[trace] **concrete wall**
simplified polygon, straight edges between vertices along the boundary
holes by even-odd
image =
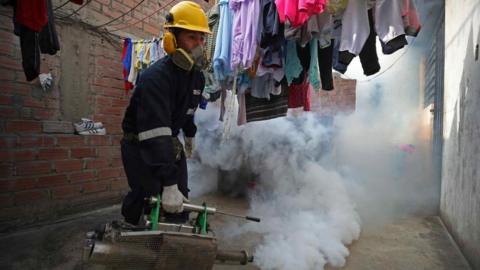
[[[478,48],[480,41],[480,1],[476,0],[461,1],[453,0],[447,0],[445,8],[445,70],[444,123],[443,137],[444,137],[441,201],[440,211],[442,218],[450,231],[474,269],[480,269],[480,61],[478,57]]]

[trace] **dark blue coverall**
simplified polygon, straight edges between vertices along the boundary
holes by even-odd
[[[122,214],[127,222],[138,225],[144,206],[144,198],[156,194],[161,194],[163,187],[177,184],[180,191],[188,198],[188,180],[186,158],[182,147],[177,137],[181,128],[186,137],[194,137],[196,132],[193,115],[200,101],[205,82],[203,74],[197,70],[186,71],[173,64],[171,57],[167,55],[142,72],[138,80],[122,123],[122,127],[124,134],[121,144],[122,161],[131,190],[124,199],[122,207]],[[187,213],[167,214],[173,221],[184,222],[188,217]]]

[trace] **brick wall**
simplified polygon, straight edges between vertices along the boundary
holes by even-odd
[[[335,89],[332,91],[324,91],[322,90],[318,92],[313,91],[312,94],[311,110],[319,113],[324,116],[333,116],[339,113],[350,113],[355,111],[356,105],[356,80],[339,78],[341,77],[334,75],[334,83]]]
[[[0,231],[10,230],[34,222],[54,219],[64,215],[91,209],[120,201],[127,189],[126,181],[121,162],[119,144],[121,136],[121,122],[129,97],[123,89],[121,57],[121,37],[148,38],[159,35],[166,11],[178,1],[160,0],[145,0],[133,11],[105,28],[119,36],[115,39],[90,28],[109,21],[137,5],[142,0],[91,0],[89,4],[67,19],[57,20],[56,26],[62,49],[54,56],[42,55],[41,73],[51,72],[54,79],[54,86],[46,92],[41,88],[38,81],[26,82],[22,68],[18,37],[13,34],[12,8],[0,6]],[[344,82],[336,81],[338,90],[329,93],[320,91],[320,109],[338,107],[351,109],[355,102],[354,87],[343,87]],[[85,136],[73,135],[72,123],[81,117],[87,117],[103,123],[107,130],[107,136]],[[55,12],[61,17],[66,17],[81,6],[70,3]],[[53,0],[54,7],[59,6],[65,0]],[[203,1],[197,1],[207,9],[209,5]],[[313,111],[316,105],[314,96]]]
[[[65,215],[119,202],[127,190],[127,186],[120,155],[121,122],[129,97],[123,89],[121,57],[122,37],[145,38],[159,37],[165,13],[176,1],[166,5],[164,10],[155,11],[170,1],[145,0],[133,11],[105,28],[119,36],[113,38],[91,29],[91,25],[99,25],[119,16],[138,4],[140,0],[94,0],[68,19],[56,20],[56,26],[62,49],[54,56],[42,55],[41,73],[52,72],[55,86],[44,92],[37,80],[26,82],[21,63],[21,54],[18,37],[13,34],[12,8],[0,6],[0,231],[10,230],[34,222],[54,219]],[[81,116],[103,122],[107,130],[107,136],[82,136],[73,134],[72,122],[78,121]],[[70,3],[55,12],[62,18],[81,6]],[[54,7],[59,6],[65,0],[53,0]]]

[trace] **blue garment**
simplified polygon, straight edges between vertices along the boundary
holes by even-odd
[[[231,52],[232,30],[232,21],[233,15],[229,7],[228,0],[220,0],[219,3],[220,16],[219,25],[215,49],[213,59],[213,63],[214,75],[216,80],[223,81],[227,79],[232,73],[230,66],[231,62]]]
[[[152,45],[150,49],[150,63],[149,63],[150,65],[154,63],[154,62],[159,59],[156,59],[157,54],[158,46],[157,40],[153,40],[155,41],[152,41]]]
[[[124,57],[122,62],[125,70],[126,70],[126,74],[124,77],[125,80],[129,79],[128,78],[131,67],[132,47],[132,42],[130,38],[126,38],[125,41],[127,44],[126,53]]]
[[[297,54],[296,45],[296,41],[294,40],[287,40],[286,47],[285,71],[285,76],[287,80],[288,85],[290,85],[295,78],[299,77],[303,69]]]
[[[313,38],[310,43],[310,58],[309,77],[309,81],[315,91],[319,91],[320,87],[320,75],[319,71],[318,54],[318,40],[317,38]]]

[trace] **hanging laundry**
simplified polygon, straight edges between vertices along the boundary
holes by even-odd
[[[130,38],[126,38],[124,41],[124,44],[122,52],[122,56],[121,60],[123,65],[123,70],[124,88],[127,92],[132,89],[133,89],[133,85],[132,83],[128,81],[129,74],[130,72],[132,52],[132,42]]]
[[[257,30],[259,22],[260,8],[260,4],[258,0],[230,0],[229,5],[233,15],[232,41],[231,54],[231,69],[235,70],[239,68],[244,69],[250,68],[254,60],[258,43],[257,40]]]
[[[405,28],[402,16],[402,5],[404,0],[377,0],[375,6],[375,28],[382,45],[382,50],[384,54],[391,54],[404,47],[408,43],[405,37]]]
[[[335,16],[338,15],[342,14],[344,10],[345,10],[348,3],[348,0],[329,0],[326,5],[326,10],[331,14]]]
[[[204,99],[211,101],[215,101],[220,97],[220,93],[221,87],[217,80],[214,79],[213,62],[213,57],[214,55],[216,42],[218,34],[220,17],[220,11],[219,6],[220,5],[216,4],[207,12],[207,16],[209,21],[209,26],[212,32],[212,34],[206,36],[205,48],[206,66],[205,70],[203,72],[205,79],[205,86],[203,94]]]
[[[377,54],[376,45],[376,35],[374,31],[374,24],[373,11],[371,8],[368,12],[370,31],[370,33],[359,56],[360,60],[364,73],[364,75],[369,76],[374,74],[380,71],[380,66]]]
[[[22,65],[27,81],[31,81],[38,77],[40,70],[40,53],[47,53],[53,55],[60,49],[57,34],[55,28],[53,12],[51,0],[34,1],[32,0],[26,0],[24,1],[10,1],[6,3],[14,7],[14,32],[20,39],[20,43],[22,58]]]
[[[219,25],[220,13],[219,6],[220,5],[216,4],[207,12],[209,27],[213,33],[211,34],[206,36],[205,46],[206,66],[206,70],[210,72],[213,72],[212,60],[215,48],[215,45],[217,37]]]
[[[24,26],[36,32],[39,33],[48,22],[47,8],[47,4],[45,0],[16,0],[15,17],[15,22]]]
[[[288,88],[285,81],[282,81],[281,95],[271,95],[269,99],[263,98],[256,98],[247,93],[245,96],[246,122],[260,121],[272,119],[280,117],[285,117],[287,113],[288,109]]]
[[[421,28],[421,25],[419,20],[417,11],[413,0],[404,0],[403,3],[402,16],[406,35],[413,36],[417,36]]]
[[[380,70],[380,67],[376,50],[376,35],[374,26],[374,22],[373,9],[369,9],[367,12],[367,18],[369,34],[364,42],[359,54],[362,67],[366,76],[372,75],[376,73]],[[346,71],[346,69],[350,63],[357,54],[355,54],[349,51],[338,51],[338,61],[341,65],[335,66],[344,72]],[[342,38],[343,36],[343,25],[342,23]],[[340,48],[342,45],[340,43]]]
[[[312,15],[321,13],[325,8],[326,0],[276,0],[275,2],[277,7],[279,16],[280,22],[285,23],[287,19],[290,23],[291,27],[295,28],[300,26],[304,24],[308,19]]]
[[[43,28],[39,36],[39,44],[41,53],[47,54],[54,55],[60,50],[60,46],[55,26],[54,15],[53,8],[51,0],[47,0],[46,2],[48,22]]]
[[[308,81],[308,76],[302,71],[302,81],[296,85],[295,83],[289,86],[288,93],[288,108],[296,108],[303,107],[303,111],[310,111],[311,107],[311,88]]]
[[[285,47],[286,52],[285,75],[287,82],[289,86],[295,78],[299,77],[303,69],[297,53],[296,42],[293,40],[288,40],[286,43],[286,49]]]
[[[325,47],[321,47],[319,41],[318,48],[318,59],[319,69],[322,87],[322,91],[323,90],[329,91],[334,89],[333,80],[332,68],[333,64],[333,53],[334,41],[333,38],[330,42],[329,46]]]
[[[151,47],[153,42],[148,42],[144,44],[144,50],[141,61],[142,68],[145,68],[149,66],[150,64],[150,53]]]
[[[315,91],[318,92],[320,87],[320,75],[318,57],[318,40],[315,38],[313,38],[310,43],[310,65],[308,75],[310,84]]]
[[[219,4],[220,16],[219,25],[213,60],[213,64],[214,74],[215,79],[219,81],[226,81],[229,76],[231,76],[232,72],[230,64],[231,62],[230,57],[231,53],[232,31],[232,14],[230,10],[228,0],[219,0]]]
[[[367,0],[357,0],[353,1],[349,1],[346,9],[342,16],[341,27],[341,35],[339,51],[345,51],[355,56],[360,53],[371,31],[369,25],[367,7]],[[348,65],[353,57],[349,56],[351,58],[350,61],[346,58],[339,55],[339,62],[343,63]]]
[[[285,42],[284,29],[284,24],[280,23],[278,14],[276,6],[273,0],[262,0],[261,3],[262,12],[261,13],[261,20],[259,29],[261,29],[260,42],[260,46],[263,50],[263,65],[269,66],[273,63],[272,59],[275,57],[274,54],[280,54],[281,59],[283,55],[283,48]]]

